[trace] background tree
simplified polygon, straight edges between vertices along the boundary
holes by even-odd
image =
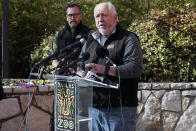
[[[195,30],[194,25],[195,21],[195,17],[196,0],[180,0],[176,1],[164,0],[120,0],[122,1],[110,0],[116,6],[119,16],[119,21],[122,26],[138,34],[141,41],[144,54],[144,60],[145,60],[143,81],[195,81],[195,69],[194,65],[195,53],[193,49],[195,49]],[[73,2],[81,5],[84,16],[83,23],[95,29],[93,14],[94,5],[107,0],[81,0],[83,1],[70,0],[10,0],[9,33],[9,76],[11,78],[19,78],[17,77],[27,78],[31,69],[32,65],[39,61],[50,54],[51,42],[55,32],[64,27],[66,22],[65,19],[65,8],[68,4]]]
[[[177,5],[177,8],[173,8],[173,4],[168,3],[168,7],[164,9],[157,9],[151,10],[148,15],[141,20],[137,20],[130,26],[129,30],[135,32],[140,38],[141,43],[144,55],[144,72],[142,77],[142,81],[170,81],[177,82],[182,81],[180,82],[195,81],[196,79],[196,11],[190,9],[190,3],[186,3]]]
[[[64,8],[63,4],[67,3],[62,1],[58,2],[52,2],[51,0],[45,1],[47,0],[10,0],[10,4],[9,11],[10,9],[9,23],[9,36],[8,40],[9,56],[9,77],[12,78],[19,78],[17,77],[27,78],[29,74],[31,65],[31,59],[30,55],[32,51],[33,51],[35,46],[39,46],[43,38],[55,32],[58,27],[64,23],[66,22],[59,19],[64,16],[65,12],[60,8]]]

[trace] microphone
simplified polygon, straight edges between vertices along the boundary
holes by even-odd
[[[75,66],[78,62],[83,61],[85,61],[89,59],[90,58],[90,54],[88,52],[83,54],[81,54],[83,55],[76,60],[71,62],[70,64],[62,66],[58,71],[58,74],[63,74],[61,73],[66,72],[70,70],[67,68]]]
[[[87,41],[83,38],[81,38],[80,41],[75,42],[61,49],[60,48],[60,53],[62,53],[76,47],[84,45],[82,44],[86,42]],[[38,63],[38,64],[42,64],[50,60],[54,57],[58,57],[57,56],[59,53],[59,51],[55,51],[54,53],[45,58],[39,62]]]
[[[100,58],[102,59],[105,58],[115,67],[116,67],[116,63],[115,65],[114,62],[108,57],[109,55],[109,53],[107,49],[102,46],[98,46],[96,49],[96,55]]]
[[[39,62],[38,63],[38,64],[42,64],[52,59],[52,58],[57,57],[57,56],[59,53],[60,52],[56,51],[54,53],[43,59]]]
[[[79,62],[81,61],[85,61],[89,59],[90,57],[90,56],[89,52],[85,52],[87,53],[84,53],[80,56],[82,57],[80,57],[76,60],[70,63],[69,66],[70,67],[75,65]]]
[[[65,65],[67,61],[72,58],[78,55],[79,55],[80,51],[81,51],[80,48],[77,48],[72,51],[74,52],[72,52],[63,58],[63,60],[58,64],[57,68],[58,68],[64,65],[64,63]]]
[[[82,46],[86,41],[84,38],[81,38],[80,40],[69,45],[65,47],[60,50],[60,53],[67,51],[68,51],[73,48]]]

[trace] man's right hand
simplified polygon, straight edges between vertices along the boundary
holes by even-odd
[[[85,77],[86,76],[86,72],[82,70],[81,71],[77,71],[76,74],[81,77]]]
[[[52,65],[53,67],[57,67],[59,63],[58,60],[52,60]]]

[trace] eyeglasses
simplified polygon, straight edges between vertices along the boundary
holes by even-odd
[[[74,14],[67,14],[67,17],[71,18],[74,17],[74,18],[79,16],[81,13],[78,13]]]

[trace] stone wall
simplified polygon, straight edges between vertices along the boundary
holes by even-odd
[[[137,126],[136,129],[138,131],[196,131],[196,83],[139,83],[138,100],[139,98]],[[29,98],[28,93],[29,89],[25,87],[8,87],[4,86],[4,93],[6,94],[6,98],[0,101],[0,131],[18,131],[22,122],[24,118],[25,112],[27,109],[27,105]],[[44,86],[38,87],[32,101],[30,112],[28,116],[28,127],[27,125],[29,131],[49,131],[49,126],[52,109],[53,99],[53,86]],[[33,91],[35,88],[31,86],[31,97]],[[24,124],[21,128],[22,131],[25,130]]]
[[[0,131],[19,131],[19,129],[22,125],[21,131],[25,131],[25,127],[23,124],[21,124],[24,118],[25,113],[27,109],[27,105],[29,98],[29,89],[25,87],[13,87],[13,85],[10,89],[10,87],[4,87],[4,94],[6,94],[6,98],[0,101]],[[50,117],[51,117],[53,101],[53,87],[51,86],[41,86],[37,88],[37,90],[33,96],[32,103],[30,108],[30,112],[28,116],[28,131],[49,131]],[[31,98],[32,96],[32,92],[34,91],[35,87],[31,87]]]
[[[140,83],[139,88],[138,96],[139,100],[138,112],[137,129],[139,131],[196,131],[196,98],[195,100],[196,94],[196,83],[144,83]]]

